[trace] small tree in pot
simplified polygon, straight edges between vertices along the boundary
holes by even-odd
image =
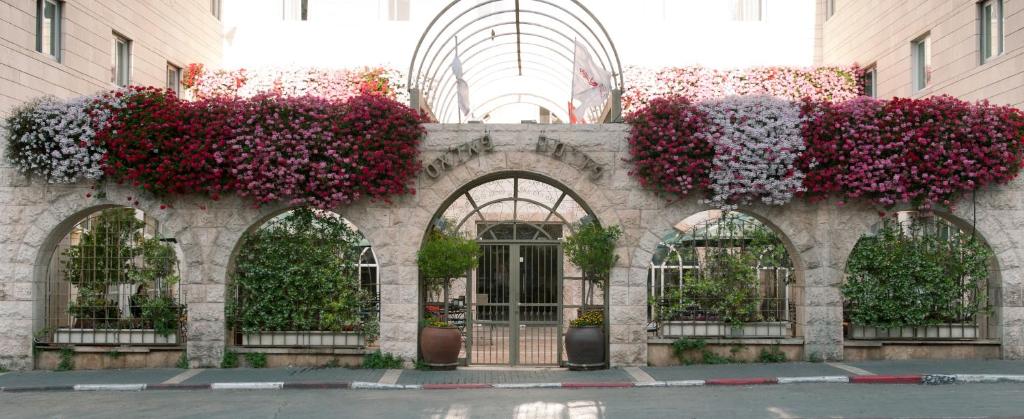
[[[424,362],[431,367],[450,369],[456,366],[461,346],[461,334],[458,329],[448,324],[448,301],[451,282],[456,278],[464,276],[470,270],[476,267],[480,250],[477,242],[462,237],[456,233],[447,233],[433,230],[417,255],[417,262],[426,290],[430,292],[442,291],[443,298],[441,318],[429,318],[421,333],[420,347]]]
[[[582,293],[584,308],[579,318],[571,322],[565,338],[565,342],[569,368],[576,370],[601,368],[605,366],[605,338],[603,329],[604,321],[603,309],[592,310],[595,287],[605,290],[612,268],[618,259],[614,252],[616,242],[622,233],[618,226],[602,227],[595,221],[584,222],[573,235],[565,240],[565,252],[570,261],[582,270],[583,280]]]

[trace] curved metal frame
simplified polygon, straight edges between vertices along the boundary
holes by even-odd
[[[522,60],[523,52],[521,45],[531,45],[548,49],[571,63],[567,56],[559,53],[559,49],[567,50],[571,55],[573,38],[579,39],[596,57],[599,64],[612,74],[613,94],[612,107],[618,106],[617,94],[623,90],[624,78],[618,52],[605,27],[592,12],[577,0],[570,0],[572,5],[552,0],[516,0],[515,7],[488,11],[476,17],[466,17],[471,13],[485,6],[498,4],[509,0],[483,0],[462,10],[454,9],[463,0],[452,0],[431,20],[418,41],[409,65],[408,84],[411,96],[412,106],[433,111],[451,101],[455,83],[450,81],[453,77],[448,70],[438,75],[458,47],[460,54],[470,54],[465,63],[492,46],[504,47],[514,44],[485,45],[486,41],[499,37],[516,35],[517,61],[520,71],[528,63]],[[569,48],[541,31],[523,31],[524,28],[540,28],[568,41]],[[515,32],[491,35],[495,27],[516,26]],[[470,30],[469,36],[461,37],[460,42],[471,42],[466,48],[455,44],[455,37]],[[549,42],[552,46],[532,42],[522,43],[523,36],[539,38],[541,42]],[[532,10],[521,7],[520,2],[544,6],[543,10]],[[486,22],[510,14],[516,15],[514,21]],[[449,116],[447,110],[434,114],[439,120]],[[479,29],[472,29],[476,24],[483,24]],[[562,101],[549,99],[554,104]],[[571,81],[571,72],[565,78]],[[484,38],[474,39],[482,33]],[[619,115],[613,108],[613,115]],[[475,64],[481,65],[485,60]]]

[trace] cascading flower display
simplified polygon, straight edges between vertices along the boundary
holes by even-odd
[[[715,149],[710,176],[711,197],[706,201],[713,206],[725,209],[735,208],[737,204],[747,205],[757,200],[769,205],[784,205],[803,189],[804,173],[793,165],[804,148],[801,132],[800,108],[793,103],[767,96],[736,96],[700,104],[701,108],[710,120],[710,131],[706,134]]]
[[[23,174],[41,177],[53,183],[69,183],[81,180],[97,180],[103,176],[102,161],[106,151],[104,145],[96,142],[96,126],[105,124],[110,115],[96,97],[89,96],[66,101],[51,97],[41,98],[13,109],[3,124],[8,137],[8,144],[6,150],[7,159],[16,165]]]
[[[735,95],[764,95],[794,101],[804,98],[838,102],[855,98],[862,93],[862,70],[856,66],[843,67],[825,66],[805,68],[795,67],[758,67],[738,69],[716,69],[699,66],[677,67],[668,67],[657,69],[633,66],[624,70],[626,90],[622,96],[623,112],[631,113],[641,109],[656,97],[684,96],[695,102],[720,99]]]
[[[938,96],[922,99],[896,99],[885,101],[866,98],[840,103],[805,101],[802,108],[804,115],[803,135],[808,148],[798,164],[807,174],[807,192],[817,197],[833,194],[846,198],[864,198],[886,207],[901,203],[912,203],[917,209],[930,210],[934,205],[953,206],[960,194],[994,184],[1007,183],[1017,175],[1024,160],[1024,113],[1012,107],[991,105],[985,101],[973,104],[948,96]]]
[[[179,100],[173,93],[150,87],[133,87],[66,102],[51,99],[30,103],[7,119],[6,124],[15,128],[8,137],[7,157],[24,173],[44,175],[52,183],[80,180],[111,180],[132,185],[160,197],[187,194],[204,194],[216,199],[228,192],[252,199],[257,205],[278,201],[329,209],[366,197],[386,200],[392,195],[414,193],[411,183],[420,169],[418,144],[425,131],[416,111],[380,95],[360,95],[341,101],[308,96],[290,97],[264,95],[249,99],[218,97],[191,102]]]
[[[626,120],[632,127],[629,139],[629,147],[634,167],[630,172],[643,186],[652,188],[662,193],[684,196],[694,189],[703,189],[709,185],[714,148],[708,137],[713,128],[706,112],[683,97],[654,98],[647,107],[640,111],[630,114]]]
[[[402,81],[402,76],[397,70],[384,67],[369,67],[350,69],[329,69],[304,67],[294,68],[257,68],[223,69],[211,70],[200,64],[194,64],[187,67],[183,84],[195,98],[200,99],[219,97],[233,97],[246,98],[269,94],[278,96],[291,97],[311,96],[331,100],[345,100],[358,95],[376,94],[404,103],[408,103],[408,95]]]
[[[418,171],[418,142],[424,132],[414,111],[388,99],[372,95],[355,97],[342,104],[315,97],[285,98],[273,96],[259,96],[244,103],[243,119],[224,148],[224,156],[237,182],[237,194],[253,198],[258,204],[281,200],[298,205],[309,205],[320,208],[330,208],[357,200],[365,196],[380,199],[395,194],[412,193],[408,182]]]
[[[960,195],[989,185],[1007,183],[1018,174],[1024,161],[1024,113],[1013,107],[992,105],[986,102],[970,103],[946,96],[919,99],[895,99],[887,101],[867,98],[836,102],[807,99],[799,104],[767,97],[734,97],[696,105],[684,97],[657,98],[627,118],[631,124],[630,149],[634,165],[632,173],[643,186],[683,197],[695,188],[705,190],[709,204],[726,209],[756,201],[778,206],[803,193],[815,200],[834,195],[846,199],[862,198],[885,208],[904,203],[926,212],[937,205],[952,207]],[[712,151],[695,145],[711,144]]]

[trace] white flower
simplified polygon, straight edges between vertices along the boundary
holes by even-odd
[[[733,209],[738,205],[747,205],[758,199],[767,205],[783,205],[789,202],[797,192],[802,191],[803,174],[794,164],[805,147],[800,128],[801,120],[799,108],[795,103],[767,96],[734,96],[701,104],[701,108],[708,114],[715,131],[708,136],[716,152],[710,174],[712,197],[705,202],[723,209]]]

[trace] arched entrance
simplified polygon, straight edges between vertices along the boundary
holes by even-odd
[[[538,176],[522,173],[509,173],[483,178],[466,185],[448,199],[434,218],[430,228],[454,231],[477,240],[482,250],[478,267],[454,285],[448,303],[449,321],[461,328],[464,338],[463,353],[459,356],[467,364],[558,366],[564,362],[563,335],[568,324],[582,308],[582,278],[564,258],[562,244],[581,222],[595,219],[592,212],[568,188]],[[424,292],[422,316],[437,316],[445,304],[429,292]],[[593,301],[606,301],[604,293],[599,290]]]

